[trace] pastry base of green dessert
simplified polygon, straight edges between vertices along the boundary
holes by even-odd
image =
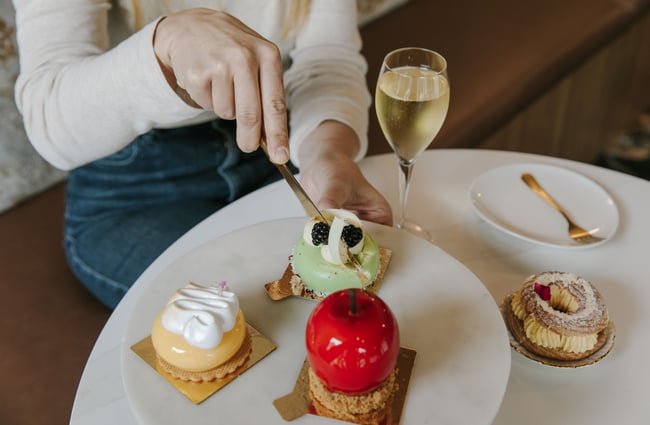
[[[264,287],[267,294],[272,300],[277,301],[293,296],[307,299],[320,300],[324,298],[327,294],[322,294],[312,290],[303,284],[302,280],[293,272],[292,264],[290,262],[286,267],[282,275],[279,279],[266,283]],[[391,249],[379,247],[380,259],[380,269],[374,281],[364,289],[374,292],[378,291],[392,256]]]
[[[310,245],[300,238],[294,248],[292,259],[293,272],[299,276],[305,286],[320,295],[325,295],[338,290],[350,288],[362,288],[363,286],[356,270],[351,266],[343,266],[331,263],[324,259],[321,253],[321,248]],[[379,272],[381,259],[379,247],[370,236],[366,234],[363,248],[360,253],[354,256],[363,268],[368,271],[370,282],[374,282]]]

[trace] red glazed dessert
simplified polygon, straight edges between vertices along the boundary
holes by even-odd
[[[396,365],[400,348],[398,324],[387,304],[375,294],[359,289],[345,289],[331,294],[321,301],[309,317],[306,330],[306,345],[309,364],[310,398],[315,409],[318,414],[361,424],[381,424],[386,417],[396,386]]]

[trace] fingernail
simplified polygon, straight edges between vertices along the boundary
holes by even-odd
[[[289,161],[289,150],[285,147],[281,147],[274,150],[274,161],[280,164],[283,164]]]

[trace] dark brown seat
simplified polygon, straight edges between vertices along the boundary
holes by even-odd
[[[0,424],[63,424],[68,422],[77,385],[87,358],[98,335],[110,312],[81,286],[67,267],[62,246],[63,218],[63,185],[61,184],[0,216],[0,291],[3,295],[0,332],[0,374]]]

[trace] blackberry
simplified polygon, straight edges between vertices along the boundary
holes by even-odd
[[[353,225],[346,225],[343,229],[342,234],[342,238],[345,243],[350,247],[357,245],[361,241],[363,237],[363,233],[362,229]]]
[[[314,224],[311,232],[311,236],[313,245],[318,246],[326,243],[328,239],[330,229],[328,224],[322,222],[318,222]]]

